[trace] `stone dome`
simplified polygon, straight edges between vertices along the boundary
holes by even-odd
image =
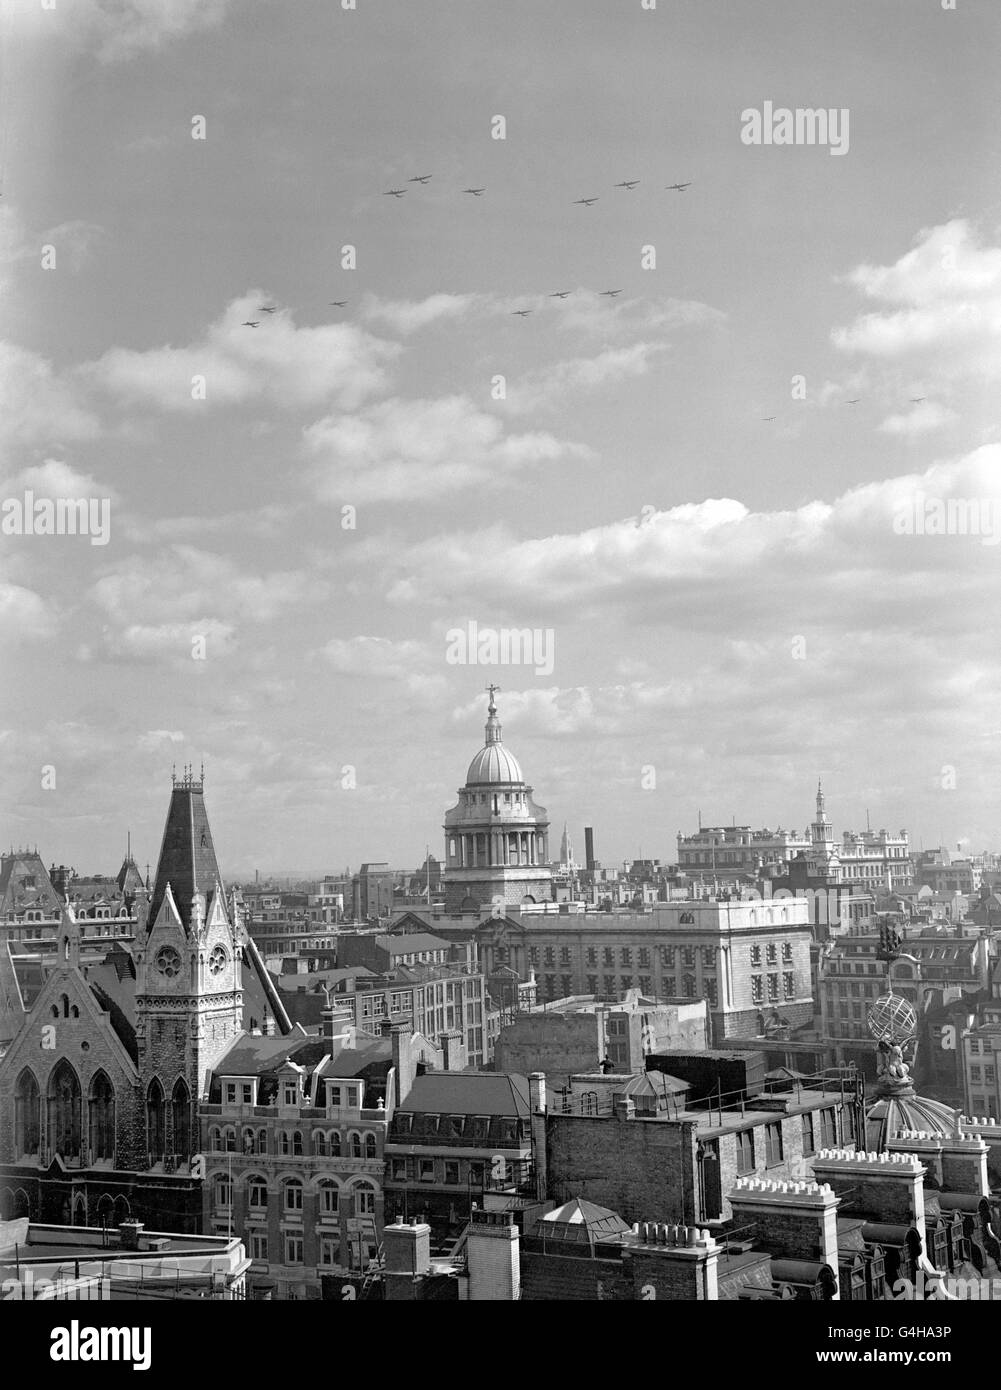
[[[466,785],[521,783],[525,780],[518,760],[498,741],[485,745],[473,759],[469,766],[466,777]]]

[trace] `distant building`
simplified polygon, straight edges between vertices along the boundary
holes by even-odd
[[[679,830],[677,837],[677,856],[678,870],[693,880],[702,879],[721,882],[754,878],[764,863],[786,863],[798,853],[810,849],[810,838],[795,831],[761,829],[757,831],[746,825],[733,826],[700,827],[697,832],[686,836]]]
[[[394,874],[387,863],[364,863],[352,880],[352,915],[355,922],[378,921],[391,915],[394,904]]]
[[[573,1073],[590,1072],[607,1059],[614,1073],[643,1071],[645,1057],[653,1052],[703,1049],[708,1045],[706,1001],[660,1005],[632,990],[620,1002],[600,1001],[588,996],[565,999],[521,1013],[501,1028],[494,1054],[497,1071],[525,1073],[544,1072],[550,1088],[566,1084]]]

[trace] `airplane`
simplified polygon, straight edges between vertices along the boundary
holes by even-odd
[[[554,292],[547,297],[555,297],[560,299],[564,299],[573,293],[572,291],[566,291],[562,292]]]
[[[480,196],[486,190],[483,188],[467,188],[461,191],[465,193],[475,196]]]
[[[259,321],[246,321],[240,326],[249,326],[255,328],[259,325]]]
[[[624,181],[617,184],[614,186],[617,187],[631,189],[635,188],[639,181]]]
[[[607,290],[599,293],[601,296],[614,297],[622,293],[621,289],[616,289],[614,290]]]
[[[846,404],[853,405],[860,402],[861,398],[853,398],[855,399],[850,399],[845,402]]]
[[[762,422],[768,422],[773,421],[778,417],[774,416],[769,417],[762,417]]]
[[[431,174],[424,176],[416,176],[408,179],[408,182],[415,182],[424,185],[428,183],[432,176]]]
[[[384,193],[384,196],[392,196],[397,197],[404,196],[407,190],[403,189],[395,189],[393,190],[389,190]]]
[[[276,312],[276,306],[259,306],[259,312],[272,313]]]
[[[666,186],[669,191],[677,191],[681,192],[684,191],[691,186],[691,182],[686,183],[677,183],[672,185]]]
[[[911,403],[920,403],[925,401],[926,397],[920,397],[916,398],[910,398]]]
[[[533,311],[530,309],[520,309],[522,310],[511,311],[512,316],[525,316],[529,315]]]
[[[333,301],[329,302],[329,307],[345,307],[348,301]]]
[[[583,198],[575,201],[576,204],[581,204],[586,206],[590,206],[598,200],[597,196],[590,198]]]

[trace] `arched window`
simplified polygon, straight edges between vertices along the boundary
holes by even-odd
[[[235,1127],[228,1126],[225,1130],[225,1152],[236,1152],[237,1147],[236,1142],[236,1132]]]
[[[242,1134],[242,1150],[244,1154],[251,1155],[255,1154],[255,1133],[252,1128],[244,1127]]]
[[[97,1212],[99,1223],[102,1227],[106,1226],[110,1224],[113,1216],[114,1204],[110,1194],[104,1193],[98,1201]]]
[[[119,1224],[129,1218],[131,1214],[131,1209],[128,1200],[123,1196],[117,1196],[114,1202],[113,1211],[113,1220],[112,1224]]]
[[[115,1093],[109,1079],[103,1070],[96,1073],[91,1084],[89,1098],[90,1143],[92,1161],[113,1160],[115,1152]]]
[[[146,1101],[147,1146],[150,1165],[162,1162],[165,1150],[165,1102],[163,1088],[155,1077],[148,1087]]]
[[[60,1000],[63,1018],[69,1018],[69,1004],[68,995],[64,993],[60,996]],[[68,952],[68,940],[65,944]]]
[[[28,1154],[35,1154],[39,1151],[40,1135],[40,1094],[37,1081],[30,1069],[25,1069],[18,1079],[15,1091],[15,1141],[14,1154],[15,1158]]]
[[[260,1129],[258,1133],[258,1152],[265,1155],[268,1151],[268,1138],[266,1129]]]
[[[172,1092],[171,1103],[173,1139],[173,1152],[179,1160],[187,1160],[191,1154],[191,1106],[190,1093],[185,1081],[181,1078],[177,1078]]]
[[[301,1132],[297,1130],[293,1132],[292,1143],[292,1150],[293,1156],[302,1156],[303,1152],[303,1137]]]
[[[341,1136],[339,1131],[334,1131],[329,1134],[330,1154],[333,1157],[340,1157],[342,1152]]]
[[[353,1158],[361,1158],[363,1154],[361,1135],[353,1131],[350,1135],[350,1156]]]
[[[219,1151],[221,1147],[221,1131],[218,1127],[212,1126],[208,1132],[208,1144],[210,1151]]]
[[[50,1075],[47,1093],[49,1142],[54,1153],[59,1153],[64,1159],[80,1157],[81,1145],[81,1088],[76,1072],[65,1059],[61,1059]]]
[[[354,1190],[355,1217],[375,1214],[375,1189],[369,1183],[363,1183],[356,1186]]]
[[[328,1152],[328,1145],[327,1136],[322,1132],[317,1132],[314,1137],[314,1151],[317,1156],[327,1156]]]
[[[288,1131],[282,1130],[279,1137],[280,1145],[280,1153],[284,1156],[290,1155],[291,1149],[291,1139]]]
[[[257,1210],[267,1208],[267,1182],[265,1177],[259,1174],[252,1174],[245,1181],[248,1194],[248,1207]]]
[[[320,1214],[327,1216],[336,1216],[339,1208],[339,1189],[336,1183],[324,1182],[320,1186]]]
[[[694,915],[691,911],[680,913],[679,922],[680,925],[694,925],[695,920]]]
[[[365,1156],[369,1159],[373,1159],[377,1157],[377,1143],[375,1133],[367,1133],[365,1141]]]
[[[232,1182],[227,1174],[218,1174],[214,1179],[214,1203],[217,1208],[226,1208],[232,1206]]]
[[[283,1207],[286,1212],[301,1212],[303,1208],[303,1185],[299,1179],[288,1179],[283,1186]]]

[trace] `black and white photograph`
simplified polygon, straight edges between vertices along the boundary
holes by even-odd
[[[778,1335],[791,1374],[839,1363],[964,1366],[1001,1296],[1001,562],[1001,4],[996,0],[0,0],[0,1303],[17,1302],[31,1366],[182,1373],[187,1337],[206,1336],[205,1302],[272,1305],[227,1315],[245,1376],[263,1374],[252,1338],[304,1347],[293,1377],[321,1373],[320,1344],[378,1334],[383,1303],[676,1302],[685,1339],[712,1353],[717,1302],[743,1343]],[[533,1315],[465,1312],[457,1323],[532,1333]]]

